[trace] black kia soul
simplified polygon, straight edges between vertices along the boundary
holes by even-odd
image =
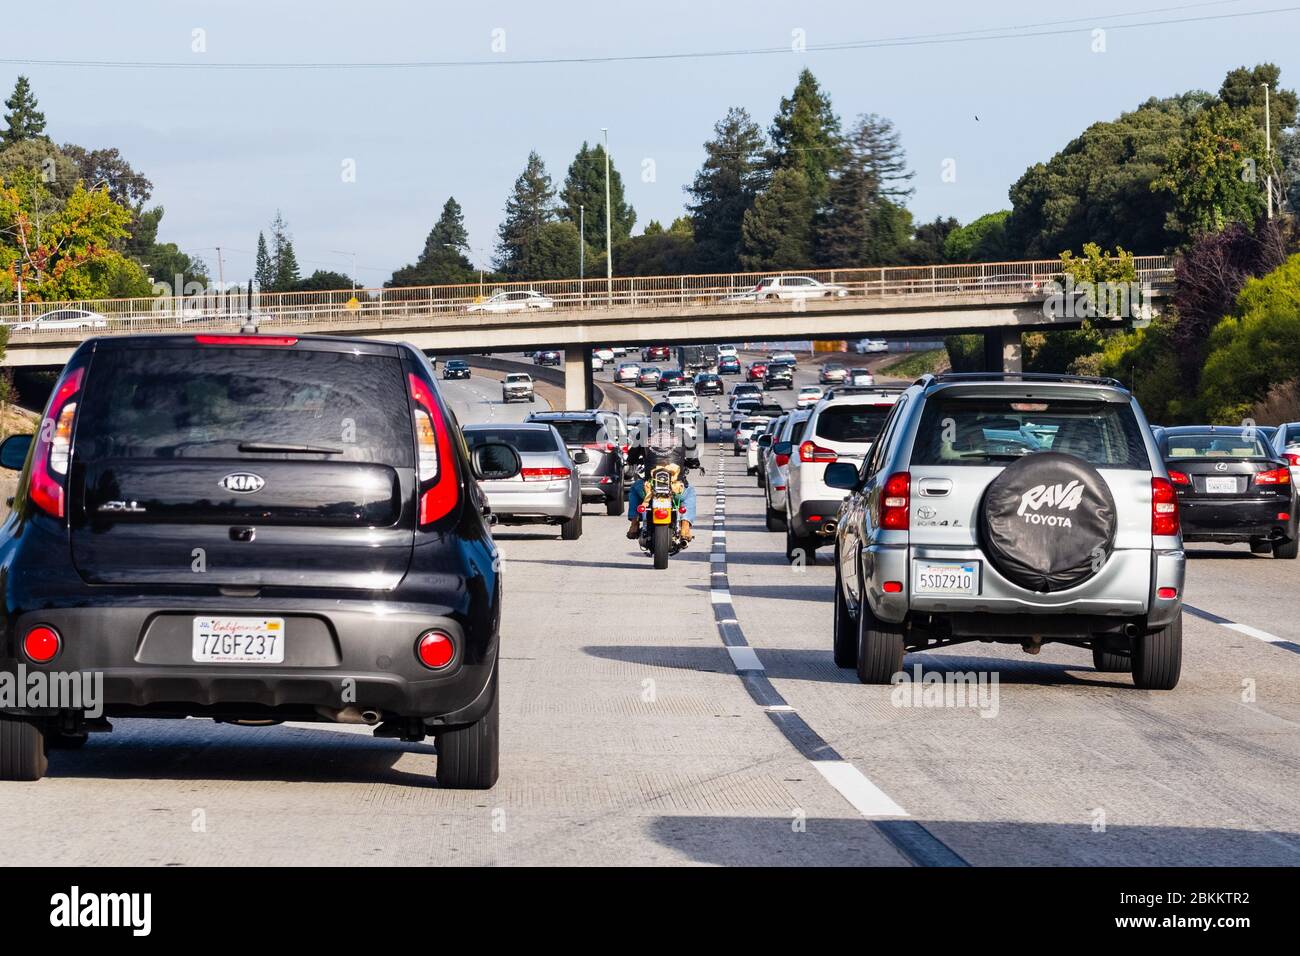
[[[513,477],[520,460],[509,446],[484,444],[470,454],[425,357],[413,347],[366,340],[265,335],[161,335],[90,339],[77,350],[56,384],[37,436],[13,436],[0,447],[0,464],[23,471],[10,516],[0,530],[0,586],[3,590],[0,672],[103,673],[103,717],[201,717],[246,724],[308,720],[376,724],[375,734],[412,741],[435,735],[440,786],[488,789],[498,778],[498,662],[501,582],[476,480]],[[109,723],[66,702],[0,700],[0,779],[33,780],[44,775],[48,747],[76,746]]]

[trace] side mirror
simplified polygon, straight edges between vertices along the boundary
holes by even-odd
[[[519,454],[508,444],[496,442],[488,442],[474,448],[471,455],[472,464],[475,475],[479,480],[502,480],[512,478],[520,472],[522,465]]]
[[[761,448],[769,448],[772,443],[772,436],[767,434],[759,436],[758,443]]]
[[[772,446],[773,454],[789,456],[793,454],[793,446],[791,442],[787,441],[776,442]]]
[[[588,463],[590,460],[588,453],[584,450],[578,449],[573,452],[570,459],[575,463],[580,465]]]
[[[33,438],[31,434],[11,435],[0,444],[0,467],[10,470],[21,471],[24,466]]]
[[[858,471],[855,466],[846,462],[835,462],[827,466],[823,478],[824,483],[830,487],[843,490],[853,490],[858,484]]]

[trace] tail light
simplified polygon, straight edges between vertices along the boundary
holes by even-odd
[[[34,662],[40,664],[48,663],[58,654],[61,644],[61,637],[55,629],[46,625],[38,625],[27,632],[23,640],[23,649],[26,656]]]
[[[1152,535],[1157,536],[1176,536],[1180,530],[1179,510],[1176,492],[1171,482],[1163,477],[1153,477],[1151,481],[1152,497]]]
[[[195,336],[195,340],[198,344],[211,345],[260,346],[285,347],[295,345],[298,341],[298,337],[286,336],[277,336],[250,334],[244,335],[200,334]]]
[[[801,462],[826,462],[831,463],[837,461],[837,452],[817,445],[809,439],[799,446],[799,457]]]
[[[790,459],[790,455],[778,454],[774,454],[775,463],[779,467],[783,467],[787,465]]]
[[[1190,476],[1182,472],[1174,470],[1168,472],[1170,481],[1175,485],[1188,486],[1192,484]]]
[[[417,643],[417,656],[423,665],[431,669],[440,669],[446,667],[453,660],[455,653],[455,646],[452,640],[446,633],[436,630],[430,630],[421,635]]]
[[[570,469],[561,467],[551,468],[521,468],[521,475],[524,481],[547,481],[567,479],[572,475]]]
[[[1290,474],[1289,467],[1283,467],[1258,473],[1254,476],[1256,485],[1290,485]]]
[[[412,372],[408,376],[417,443],[417,477],[420,489],[419,506],[419,526],[424,529],[451,512],[459,500],[459,488],[455,469],[452,444],[440,405],[436,400],[429,384]]]
[[[906,472],[892,474],[886,481],[880,498],[878,524],[882,529],[893,530],[909,530],[910,474]]]
[[[29,496],[33,505],[52,517],[63,519],[66,515],[66,487],[71,454],[72,438],[78,404],[76,400],[84,378],[84,366],[67,371],[56,387],[48,408],[48,413],[42,423],[33,454]]]
[[[1290,466],[1295,467],[1300,467],[1300,454],[1286,453],[1284,457]]]

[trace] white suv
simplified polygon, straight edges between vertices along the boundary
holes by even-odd
[[[785,453],[789,458],[786,480],[787,488],[784,498],[787,560],[811,563],[819,546],[833,543],[839,507],[846,496],[845,491],[827,486],[823,480],[827,465],[839,461],[858,467],[866,457],[898,397],[898,391],[880,391],[872,393],[841,395],[820,403],[813,408],[801,440],[793,441]]]

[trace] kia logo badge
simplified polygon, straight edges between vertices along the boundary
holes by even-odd
[[[261,490],[266,483],[260,475],[246,472],[237,472],[225,476],[219,481],[219,485],[225,490],[239,494],[250,494]]]

